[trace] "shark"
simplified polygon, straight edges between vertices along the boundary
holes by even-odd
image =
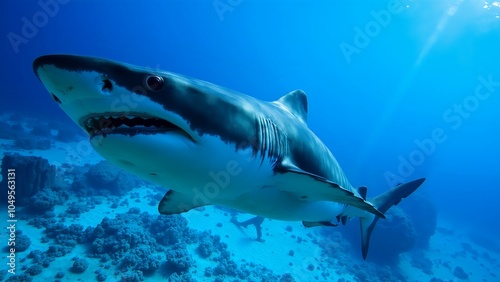
[[[168,189],[158,206],[159,213],[167,215],[179,214],[208,205],[219,205],[265,218],[287,221],[301,221],[305,227],[344,225],[353,218],[360,218],[362,256],[366,260],[371,235],[377,222],[389,209],[414,192],[425,181],[425,177],[399,185],[372,198],[367,198],[367,187],[353,187],[334,156],[327,147],[307,126],[308,103],[305,91],[295,90],[273,101],[265,101],[204,81],[177,74],[100,58],[61,54],[39,56],[33,63],[33,71],[58,105],[88,136],[91,145],[104,159],[137,176]]]

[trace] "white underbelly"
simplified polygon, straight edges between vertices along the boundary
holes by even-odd
[[[341,213],[345,206],[336,202],[324,201],[310,201],[302,200],[294,196],[287,192],[282,191],[273,187],[264,187],[256,191],[242,195],[238,198],[232,201],[221,202],[220,204],[245,212],[277,220],[292,221],[309,221],[313,222],[320,221],[333,221],[337,215]]]
[[[268,157],[262,158],[261,154],[253,155],[251,148],[236,150],[235,144],[228,144],[213,136],[205,136],[201,143],[194,143],[176,135],[162,136],[144,136],[138,135],[133,137],[117,136],[110,135],[103,144],[93,143],[96,150],[108,160],[129,171],[154,183],[187,195],[202,195],[209,204],[218,204],[268,218],[293,221],[331,221],[342,211],[343,205],[333,202],[320,201],[312,202],[299,199],[295,196],[272,185],[284,185],[273,181],[273,169],[274,163]]]

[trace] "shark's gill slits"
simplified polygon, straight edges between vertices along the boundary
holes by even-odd
[[[262,159],[262,163],[266,157],[271,159],[274,164],[278,164],[286,153],[288,149],[287,150],[287,145],[286,136],[278,127],[274,122],[267,118],[261,118],[257,120],[257,127],[256,125],[259,149]]]

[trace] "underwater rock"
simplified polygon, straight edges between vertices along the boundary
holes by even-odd
[[[429,197],[422,196],[421,194],[417,194],[410,197],[403,202],[401,206],[404,210],[410,217],[413,223],[414,228],[417,235],[416,240],[416,246],[420,248],[427,249],[429,245],[430,238],[433,236],[436,231],[437,225],[437,211],[435,206],[432,202]]]
[[[415,246],[417,235],[411,219],[403,210],[398,207],[392,207],[386,214],[386,220],[378,220],[377,224],[374,229],[371,239],[367,260],[375,263],[382,264],[395,265],[399,260],[399,254],[409,251]],[[353,249],[359,255],[361,244],[359,225],[348,222],[345,227],[340,229],[341,233],[353,245]]]
[[[416,241],[417,235],[412,221],[406,213],[401,209],[397,207],[393,207],[386,213],[387,219],[385,220],[379,220],[375,230],[379,234],[374,234],[370,243],[371,249],[370,251],[379,261],[394,262],[398,261],[400,253],[406,252],[410,250],[414,247]]]
[[[22,206],[31,205],[31,197],[35,195],[40,190],[51,187],[54,182],[56,171],[55,166],[49,164],[49,162],[44,158],[32,156],[24,156],[17,154],[6,154],[2,160],[2,181],[0,184],[3,187],[7,187],[7,177],[8,169],[15,169],[16,177],[16,204]]]

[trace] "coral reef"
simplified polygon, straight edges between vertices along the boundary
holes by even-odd
[[[169,282],[189,282],[194,281],[191,276],[191,274],[187,273],[177,274],[179,273],[173,273],[173,274],[169,276]]]
[[[192,258],[190,254],[187,250],[185,244],[179,242],[175,244],[172,248],[166,251],[166,256],[167,264],[171,267],[174,272],[184,272],[188,270],[191,266],[195,264],[195,262]]]
[[[180,242],[189,244],[196,242],[197,238],[196,234],[193,230],[188,227],[188,223],[186,219],[179,215],[173,215],[169,216],[158,216],[154,224],[151,224],[150,231],[154,237],[158,239],[158,243],[166,246],[173,245]]]
[[[31,244],[31,240],[30,239],[27,235],[23,234],[21,230],[16,230],[16,234],[15,247],[16,252],[22,252],[28,249]]]
[[[85,259],[76,257],[75,259],[74,257],[74,261],[71,268],[71,271],[75,273],[82,273],[88,268],[89,264],[87,260]]]
[[[28,150],[49,150],[52,146],[52,142],[48,139],[36,137],[28,136],[21,136],[23,137],[16,138],[14,141],[14,147],[19,149]]]
[[[221,239],[219,235],[212,235],[211,232],[205,231],[199,235],[200,240],[197,249],[198,254],[203,258],[209,258],[212,254],[218,250],[225,249],[228,247],[225,243],[221,242]]]
[[[31,202],[30,209],[38,213],[48,211],[53,209],[55,205],[62,204],[69,198],[69,194],[64,190],[56,192],[51,189],[46,188],[37,192],[31,198]]]
[[[54,182],[55,174],[56,173],[55,166],[49,164],[47,160],[41,157],[29,156],[24,156],[17,154],[5,154],[2,160],[2,181],[0,184],[3,187],[7,187],[7,169],[16,169],[16,204],[22,206],[31,204],[31,197],[35,195],[40,190],[51,187]]]
[[[39,124],[34,124],[29,133],[29,135],[37,136],[42,137],[51,137],[51,131],[49,127],[45,124],[41,124],[41,123]]]
[[[90,167],[85,173],[81,172],[87,170],[83,168],[75,172],[75,178],[71,188],[80,196],[99,195],[107,196],[108,194],[121,196],[132,190],[132,189],[141,185],[143,181],[136,177],[128,173],[105,161],[102,161]]]
[[[417,252],[411,255],[411,265],[416,268],[422,270],[422,272],[427,273],[425,274],[432,275],[433,273],[433,265],[432,261],[428,258],[421,252]]]
[[[37,264],[32,264],[26,271],[26,273],[32,276],[35,276],[41,273],[43,269],[43,267],[41,265]]]
[[[453,275],[459,279],[464,280],[468,280],[469,276],[464,270],[462,267],[459,266],[455,268],[453,272]]]
[[[33,278],[27,274],[26,273],[22,273],[24,274],[10,276],[4,281],[9,282],[28,282],[33,281]]]
[[[14,123],[12,125],[2,120],[0,120],[0,139],[7,139],[14,140],[18,138],[24,134],[24,129],[20,124]]]
[[[72,128],[64,128],[58,127],[58,130],[55,139],[58,141],[67,143],[68,142],[75,142],[81,140],[85,138],[84,135],[79,132],[78,132]]]
[[[126,271],[120,278],[120,282],[136,282],[143,281],[144,279],[142,272],[138,271]]]

